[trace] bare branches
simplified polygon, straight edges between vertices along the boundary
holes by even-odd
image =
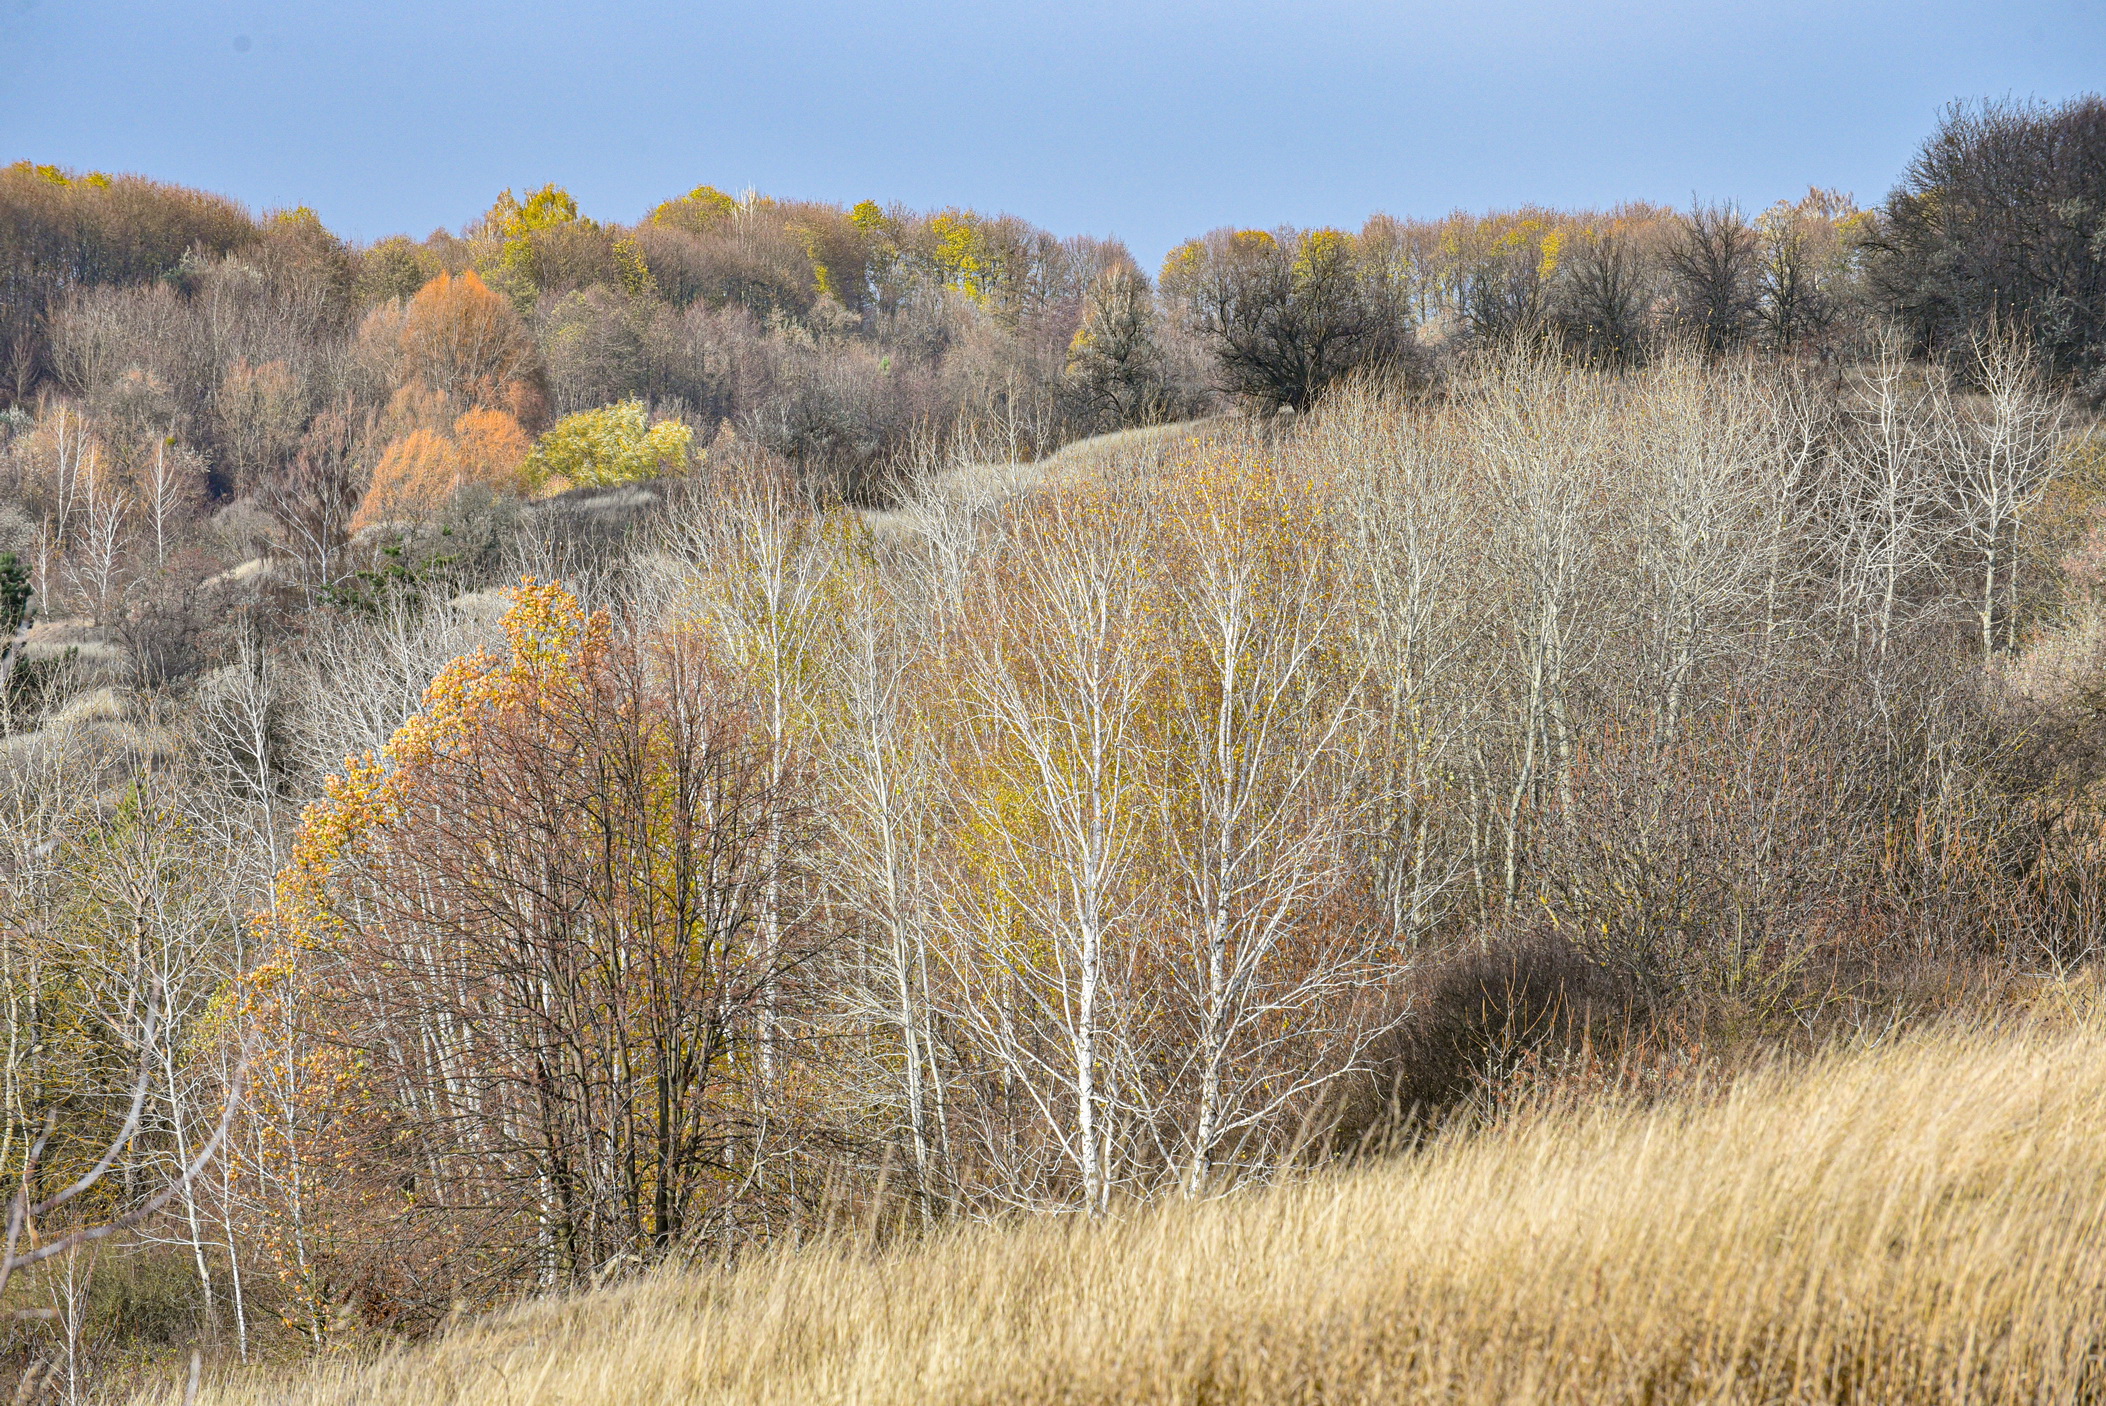
[[[734,677],[690,639],[618,634],[544,587],[545,615],[513,617],[515,651],[472,661],[482,679],[442,715],[453,745],[422,751],[429,714],[398,732],[384,793],[335,792],[357,837],[306,861],[315,883],[281,904],[287,969],[296,969],[286,1038],[324,1063],[345,1059],[342,1075],[310,1092],[286,1138],[310,1163],[329,1202],[305,1211],[335,1240],[338,1269],[387,1283],[411,1322],[444,1312],[446,1295],[485,1292],[516,1277],[548,1286],[589,1281],[626,1257],[660,1258],[711,1233],[736,1240],[753,1203],[730,1189],[745,1178],[768,1190],[789,1103],[757,1060],[766,1039],[788,1044],[801,1002],[793,987],[821,942],[811,905],[810,825],[802,768],[781,758]]]
[[[1678,325],[1707,356],[1715,357],[1740,349],[1751,332],[1758,306],[1758,246],[1756,233],[1734,204],[1694,205],[1682,221],[1678,236],[1666,250],[1666,266],[1675,288]]]
[[[1956,536],[1974,559],[1979,584],[1974,602],[1984,660],[1996,653],[2000,624],[2003,649],[2015,646],[2018,588],[2016,530],[2045,490],[2063,430],[2064,413],[2060,404],[2045,393],[2042,360],[2020,328],[1992,325],[1970,335],[1965,373],[1980,395],[1979,404],[1943,404],[1940,447],[1948,466],[1941,484],[1941,503],[1953,522]]]
[[[160,1024],[161,998],[157,995],[149,1007],[140,1042],[140,1067],[126,1118],[97,1161],[67,1186],[41,1199],[32,1199],[38,1172],[58,1123],[56,1111],[47,1113],[42,1130],[26,1152],[16,1192],[9,1205],[4,1237],[0,1242],[0,1290],[4,1290],[14,1274],[87,1244],[139,1226],[174,1200],[220,1151],[240,1104],[247,1060],[237,1064],[227,1090],[225,1106],[215,1129],[196,1155],[162,1189],[114,1217],[67,1231],[52,1239],[22,1250],[24,1237],[36,1237],[38,1223],[100,1185],[120,1156],[124,1154],[139,1126],[154,1073],[154,1043]]]

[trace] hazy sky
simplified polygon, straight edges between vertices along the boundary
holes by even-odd
[[[1756,207],[1816,183],[1879,199],[1952,97],[2062,97],[2106,85],[2106,0],[1623,0],[1460,0],[1439,4],[1353,0],[991,0],[925,3],[404,0],[289,5],[256,0],[0,0],[0,157],[147,174],[220,191],[261,209],[308,203],[335,229],[360,239],[462,225],[504,188],[563,183],[595,217],[628,220],[701,182],[779,195],[1007,210],[1063,233],[1118,234],[1149,264],[1179,239],[1223,224],[1355,224],[1377,209],[1410,216],[1538,202],[1564,206],[1731,197]]]

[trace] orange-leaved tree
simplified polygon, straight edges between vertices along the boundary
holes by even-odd
[[[759,1160],[776,1154],[769,1122],[748,1079],[757,1005],[816,953],[814,924],[758,938],[763,888],[808,882],[809,819],[794,766],[779,766],[740,698],[690,634],[654,634],[586,614],[563,587],[527,580],[503,621],[509,648],[456,659],[380,755],[351,759],[308,813],[278,885],[275,962],[253,979],[285,1021],[284,1059],[314,1067],[286,1143],[307,1139],[312,1214],[344,1223],[313,1229],[309,1293],[357,1302],[368,1318],[412,1327],[459,1297],[578,1282],[735,1227]]]
[[[540,358],[530,333],[507,298],[488,288],[473,271],[456,276],[442,274],[428,283],[408,302],[398,336],[410,373],[434,389],[464,400],[507,410],[529,428],[538,427],[546,410]]]
[[[442,508],[463,488],[480,487],[499,492],[524,493],[527,487],[521,469],[533,445],[513,415],[503,410],[478,406],[456,418],[450,434],[416,428],[387,445],[351,525],[355,530],[393,519],[421,517]]]

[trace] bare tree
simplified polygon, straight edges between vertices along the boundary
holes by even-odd
[[[300,439],[288,468],[258,478],[255,496],[279,527],[282,546],[301,568],[304,580],[311,589],[327,588],[343,576],[342,551],[349,539],[351,522],[364,486],[364,475],[358,463],[356,434],[348,407],[322,412]]]
[[[197,1276],[209,1325],[217,1329],[221,1288],[210,1262],[217,1248],[199,1185],[182,1171],[191,1165],[207,1109],[223,1094],[222,1070],[199,1056],[213,1041],[200,1037],[211,1001],[243,967],[219,888],[228,872],[207,861],[211,854],[195,825],[170,796],[167,779],[136,770],[124,799],[113,814],[80,839],[71,896],[92,906],[95,928],[68,941],[68,961],[102,973],[84,996],[108,1028],[123,1029],[139,990],[153,991],[168,1034],[156,1046],[150,1125],[158,1146],[133,1153],[138,1173],[179,1178],[180,1233],[173,1238],[187,1249]],[[228,1272],[239,1283],[239,1258],[232,1258]]]
[[[2046,488],[2063,427],[2062,407],[2045,393],[2043,360],[2018,327],[1993,325],[1977,329],[1968,340],[1969,370],[1982,400],[1978,406],[1958,405],[1942,421],[1948,470],[1941,482],[1944,505],[1956,527],[1956,535],[1975,560],[1979,583],[1975,609],[1984,659],[1994,654],[2001,623],[2004,649],[2015,648],[2017,619],[2017,528]]]
[[[686,612],[714,636],[717,653],[749,682],[757,717],[769,740],[770,785],[780,789],[808,732],[834,638],[836,584],[830,571],[838,549],[821,522],[799,512],[771,485],[743,485],[741,494],[682,525],[676,549],[685,560],[702,568],[689,575]],[[764,945],[777,946],[780,934],[803,926],[805,891],[769,881],[761,915]],[[774,992],[761,992],[760,1068],[764,1082],[776,1075],[778,1034],[773,1016]],[[791,864],[780,837],[770,844],[770,869]]]
[[[1138,852],[1149,805],[1138,745],[1152,675],[1145,586],[1132,567],[1143,549],[1131,503],[1109,493],[1046,501],[1017,523],[1004,570],[974,583],[963,640],[970,772],[955,793],[956,819],[977,841],[958,856],[957,904],[945,914],[960,998],[951,1014],[1001,1072],[1002,1087],[1024,1105],[1092,1216],[1107,1209],[1124,1151],[1114,1133],[1133,1104],[1121,1081],[1122,1001],[1133,992],[1134,932],[1145,893]],[[1046,1195],[1050,1169],[1029,1145],[996,1143],[986,1153],[1009,1163],[1004,1191],[1019,1200]]]
[[[1625,233],[1614,227],[1588,230],[1567,238],[1560,252],[1552,300],[1557,328],[1569,350],[1596,363],[1613,366],[1633,364],[1644,356],[1651,297],[1647,263]]]
[[[1528,818],[1551,796],[1565,803],[1574,760],[1574,731],[1569,712],[1573,675],[1588,657],[1580,632],[1587,619],[1585,586],[1605,545],[1606,489],[1613,481],[1602,469],[1608,408],[1594,379],[1559,367],[1539,354],[1523,354],[1501,364],[1483,379],[1472,404],[1470,426],[1483,458],[1488,507],[1508,576],[1498,594],[1518,710],[1510,719],[1509,745],[1514,758],[1497,802],[1501,835],[1501,900],[1510,910],[1520,896]]]
[[[132,504],[129,495],[91,464],[83,495],[82,522],[75,544],[77,586],[97,625],[109,625],[124,593],[124,573],[132,541],[130,520]]]
[[[1741,348],[1750,334],[1757,307],[1757,236],[1737,207],[1729,202],[1721,205],[1694,205],[1683,220],[1679,236],[1667,249],[1665,262],[1675,294],[1677,322],[1705,354],[1715,357]]]
[[[1848,424],[1840,443],[1835,472],[1827,488],[1830,549],[1836,564],[1836,603],[1857,642],[1877,661],[1887,657],[1894,632],[1936,566],[1946,527],[1938,510],[1937,457],[1949,403],[1943,379],[1910,364],[1897,337],[1883,335],[1876,360],[1856,370],[1846,383],[1845,402]]]
[[[226,736],[226,756],[247,758],[236,765],[239,776],[262,782],[273,780],[267,771],[251,771],[260,756],[255,747],[271,740],[271,712],[282,707],[290,718],[283,737],[285,765],[307,789],[342,768],[348,758],[379,751],[402,723],[418,710],[430,681],[447,662],[499,638],[494,619],[449,608],[442,599],[396,597],[374,614],[333,620],[309,633],[285,688],[291,697],[278,697],[276,666],[249,631],[240,636],[235,663],[244,672],[228,676],[225,695],[208,683],[213,696],[227,699],[226,710],[207,712],[208,737]]]
[[[61,404],[55,418],[53,442],[54,459],[46,481],[46,527],[54,551],[62,553],[71,545],[85,494],[94,481],[98,451],[88,437],[83,419]],[[49,579],[38,581],[38,593],[51,597]]]
[[[221,1148],[240,1100],[244,1065],[237,1065],[219,1121],[193,1158],[180,1166],[165,1186],[112,1217],[70,1227],[46,1239],[43,1226],[73,1203],[103,1183],[138,1131],[154,1076],[155,1041],[159,1034],[160,1008],[158,997],[148,999],[140,1041],[140,1067],[124,1122],[93,1164],[70,1182],[47,1195],[39,1192],[44,1155],[57,1129],[57,1110],[47,1111],[41,1129],[24,1154],[15,1191],[8,1204],[4,1238],[0,1240],[0,1292],[4,1292],[14,1275],[139,1226],[185,1192]],[[50,1374],[34,1364],[17,1389],[17,1400],[30,1400]],[[60,1315],[56,1309],[13,1309],[3,1315],[17,1319],[54,1319]]]
[[[1781,353],[1801,352],[1819,343],[1840,314],[1831,271],[1836,262],[1833,205],[1818,222],[1803,202],[1796,206],[1778,203],[1757,220],[1756,283],[1758,298],[1756,311],[1768,348]]]
[[[1138,269],[1117,266],[1093,281],[1085,298],[1082,320],[1069,347],[1067,375],[1091,422],[1100,428],[1113,429],[1152,423],[1168,417],[1172,409],[1161,351],[1156,340],[1156,314],[1152,292]]]
[[[1837,435],[1838,412],[1832,386],[1809,375],[1803,367],[1788,363],[1756,384],[1755,392],[1763,401],[1767,446],[1759,458],[1762,528],[1756,552],[1763,564],[1761,656],[1765,661],[1800,622],[1795,602],[1820,568],[1814,543],[1819,504],[1825,492]]]
[[[217,769],[225,785],[226,796],[263,843],[274,871],[281,855],[280,819],[292,791],[289,702],[279,667],[260,643],[251,620],[236,621],[234,659],[202,680],[198,695],[196,740],[209,763]]]
[[[157,569],[165,567],[172,538],[186,513],[193,507],[198,477],[193,455],[179,446],[172,448],[172,436],[156,438],[152,465],[144,470],[143,505],[154,543],[154,564]]]
[[[1263,1166],[1278,1116],[1356,1064],[1366,1032],[1352,1028],[1353,999],[1381,982],[1373,933],[1321,913],[1344,883],[1350,815],[1343,782],[1350,766],[1345,734],[1361,681],[1350,663],[1340,667],[1344,609],[1329,513],[1322,490],[1234,460],[1201,464],[1174,481],[1175,503],[1164,511],[1164,606],[1176,659],[1167,672],[1168,726],[1154,782],[1169,881],[1165,902],[1178,955],[1166,980],[1192,1030],[1180,1176],[1190,1196],[1212,1190],[1224,1156]]]
[[[1453,850],[1454,781],[1469,750],[1463,736],[1475,712],[1476,690],[1461,686],[1470,660],[1481,656],[1482,633],[1472,608],[1471,549],[1480,503],[1463,458],[1440,440],[1438,428],[1401,401],[1358,386],[1334,398],[1296,447],[1311,469],[1338,485],[1348,524],[1338,566],[1357,605],[1344,616],[1365,673],[1356,724],[1365,753],[1388,758],[1387,766],[1355,769],[1361,792],[1357,824],[1374,890],[1390,939],[1414,951],[1443,916],[1443,905],[1467,861]]]
[[[938,762],[923,719],[914,715],[917,668],[928,666],[932,657],[911,643],[905,604],[872,579],[867,596],[851,607],[843,649],[834,657],[841,699],[846,708],[845,729],[823,759],[834,885],[865,934],[849,996],[852,1011],[890,1033],[880,1062],[905,1125],[923,1205],[938,1181],[956,1177],[948,1136],[946,1075],[934,1027],[936,1003],[931,947],[939,898],[934,881],[936,835],[933,787]]]
[[[1686,362],[1670,359],[1655,378],[1628,467],[1633,479],[1630,564],[1636,569],[1626,598],[1639,603],[1644,659],[1638,670],[1653,716],[1653,746],[1663,750],[1680,728],[1703,667],[1740,650],[1745,644],[1742,628],[1768,565],[1759,528],[1764,500],[1760,463],[1764,449],[1762,409],[1744,373],[1731,370],[1707,376]]]
[[[1207,339],[1219,363],[1223,389],[1268,410],[1307,411],[1334,381],[1355,371],[1392,366],[1410,354],[1408,319],[1401,291],[1364,265],[1353,238],[1335,229],[1219,232],[1174,251],[1165,267],[1164,290]]]

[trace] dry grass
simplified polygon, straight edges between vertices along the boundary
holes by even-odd
[[[929,483],[928,492],[956,503],[1001,503],[1037,492],[1086,483],[1110,471],[1142,474],[1192,443],[1248,431],[1235,416],[1217,415],[1178,423],[1116,431],[1078,440],[1041,459],[1032,461],[963,463],[944,470]],[[866,525],[880,538],[891,539],[926,531],[925,508],[912,504],[903,507],[865,510],[861,515]]]
[[[1656,1109],[1545,1114],[1406,1160],[1212,1204],[1144,1212],[1104,1227],[1046,1222],[967,1229],[905,1251],[808,1246],[727,1273],[668,1276],[580,1299],[533,1305],[377,1363],[336,1365],[294,1381],[205,1393],[210,1402],[645,1403],[1520,1402],[2101,1401],[2106,1389],[2106,1033],[2040,1027],[1914,1039],[1745,1080],[1723,1099]]]

